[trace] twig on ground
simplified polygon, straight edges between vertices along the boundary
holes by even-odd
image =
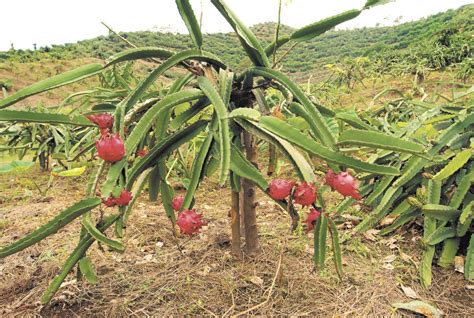
[[[232,290],[231,290],[232,306],[221,316],[224,317],[225,317],[234,310],[235,306],[235,300],[234,295]]]

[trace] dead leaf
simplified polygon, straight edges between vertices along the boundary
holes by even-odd
[[[401,284],[401,288],[406,296],[413,299],[418,299],[420,298],[418,294],[410,287],[406,287],[402,285]]]
[[[474,290],[474,285],[466,285],[466,289],[470,290]]]
[[[397,239],[392,237],[393,238],[385,239],[381,239],[379,242],[389,247],[389,249],[397,249],[399,245],[395,244],[398,240]]]
[[[410,301],[412,302],[402,303],[395,303],[391,305],[395,307],[395,308],[408,310],[416,313],[421,314],[429,318],[441,318],[444,314],[444,313],[435,307],[422,301]]]
[[[211,267],[210,267],[206,265],[205,265],[202,270],[197,272],[197,274],[202,276],[206,276],[210,273],[211,269]]]
[[[337,223],[336,227],[338,230],[342,230],[347,228],[346,226],[347,222],[342,223],[338,224]]]
[[[396,259],[396,255],[392,254],[390,255],[389,255],[385,257],[384,256],[383,262],[386,263],[391,263]]]
[[[360,223],[360,220],[361,222],[363,218],[355,216],[348,214],[342,214],[341,216],[345,219],[354,223]]]
[[[397,242],[398,240],[396,238],[392,237],[391,238],[385,239],[380,240],[380,244],[381,243],[388,246]]]
[[[403,260],[406,262],[413,261],[413,259],[407,254],[403,252],[400,252],[400,256],[402,259]]]
[[[261,288],[263,287],[263,279],[257,276],[254,276],[250,277],[249,281],[255,285]]]
[[[388,263],[385,263],[382,267],[385,269],[389,270],[393,270],[395,268],[392,264]]]
[[[149,263],[153,262],[157,262],[157,261],[153,254],[148,254],[143,257],[143,260],[135,262],[136,265],[140,265]]]
[[[370,230],[369,230],[364,233],[364,237],[369,240],[373,242],[374,242],[378,239],[375,237],[380,231],[381,230],[372,229]]]
[[[152,254],[148,254],[146,255],[142,258],[146,261],[151,261],[153,259],[153,255]]]
[[[74,285],[78,282],[77,281],[76,279],[73,279],[62,283],[60,286],[60,288],[63,288],[70,285]]]
[[[392,224],[396,218],[397,217],[392,217],[388,216],[390,217],[386,217],[381,220],[380,223],[381,226],[387,226]]]
[[[454,265],[455,271],[462,273],[464,273],[464,257],[460,256],[456,256],[454,259]]]

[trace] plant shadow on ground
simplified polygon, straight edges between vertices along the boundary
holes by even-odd
[[[244,313],[254,315],[377,316],[401,316],[410,314],[393,310],[391,303],[409,301],[401,289],[401,285],[413,288],[422,300],[434,304],[449,316],[474,316],[474,292],[459,272],[435,268],[433,286],[428,290],[422,289],[418,282],[417,267],[422,250],[418,247],[419,233],[415,228],[404,229],[389,237],[354,236],[343,244],[344,281],[339,282],[330,258],[323,273],[313,271],[312,254],[312,238],[306,235],[297,235],[289,232],[290,217],[259,192],[258,220],[262,247],[261,255],[254,259],[235,260],[230,253],[229,190],[220,188],[215,181],[208,180],[201,187],[196,198],[196,208],[208,219],[208,224],[199,235],[192,238],[181,236],[176,239],[171,235],[169,222],[160,202],[151,203],[145,195],[140,198],[126,230],[126,253],[120,254],[104,250],[95,244],[90,253],[100,280],[96,285],[75,281],[75,275],[70,274],[51,303],[45,307],[39,304],[40,296],[77,242],[80,224],[77,220],[56,234],[19,253],[0,260],[0,315],[5,316],[64,316],[195,315],[229,316]],[[0,207],[0,247],[35,229],[83,194],[78,185],[83,181],[79,178],[57,180],[45,199],[33,190],[32,196],[7,199]],[[0,175],[3,196],[20,191],[22,185],[7,175]],[[29,173],[41,184],[48,180],[44,173]],[[340,236],[350,234],[350,222],[346,222],[347,228]]]

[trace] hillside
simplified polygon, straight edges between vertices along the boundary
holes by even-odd
[[[470,22],[474,19],[474,5],[468,5],[455,10],[451,10],[416,21],[407,23],[392,27],[385,27],[365,28],[349,30],[331,31],[313,40],[295,47],[285,58],[283,65],[283,70],[297,76],[321,72],[326,64],[336,62],[347,57],[370,55],[382,51],[407,50],[432,41],[446,41],[446,37],[461,36],[468,39],[472,37],[474,28]],[[28,50],[12,50],[0,53],[0,61],[31,62],[49,59],[71,60],[79,57],[104,59],[114,53],[124,49],[128,46],[112,34],[68,44],[49,47],[40,47],[36,51]],[[216,54],[236,68],[240,65],[244,55],[236,37],[231,33],[215,33],[204,35],[204,49]],[[161,46],[175,51],[193,46],[188,35],[143,31],[139,32],[120,33],[127,39],[138,46]],[[252,26],[253,30],[259,39],[265,44],[270,42],[274,37],[275,23],[265,23]],[[281,34],[288,34],[293,30],[289,27],[282,25]],[[280,50],[281,55],[289,48],[289,44]],[[468,51],[472,52],[472,46]]]

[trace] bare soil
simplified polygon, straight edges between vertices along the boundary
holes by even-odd
[[[146,196],[140,197],[127,226],[124,241],[127,250],[121,255],[94,244],[87,255],[92,259],[100,281],[95,285],[76,281],[75,275],[71,273],[50,304],[43,307],[38,301],[46,288],[78,241],[81,222],[77,220],[43,241],[16,254],[0,260],[0,316],[5,317],[44,316],[50,317],[89,316],[149,316],[193,315],[214,316],[251,315],[370,317],[412,316],[409,312],[394,311],[391,303],[410,301],[400,287],[410,287],[419,295],[419,299],[434,305],[450,317],[474,317],[474,292],[462,275],[452,269],[434,268],[434,284],[429,290],[423,289],[418,282],[417,269],[421,252],[417,226],[402,230],[389,237],[350,235],[350,222],[341,225],[341,237],[349,237],[343,245],[344,280],[339,282],[330,256],[325,271],[314,271],[312,260],[312,239],[309,235],[289,233],[290,217],[259,192],[259,205],[257,209],[262,252],[255,258],[234,259],[230,253],[230,194],[228,189],[222,189],[213,180],[206,180],[196,198],[196,207],[208,222],[199,235],[193,237],[181,236],[175,240],[171,234],[170,223],[160,202],[149,202]],[[82,196],[86,176],[70,179],[58,179],[47,195],[40,195],[31,179],[41,186],[47,183],[50,174],[30,171],[14,175],[0,175],[0,246],[4,246],[35,229]]]

